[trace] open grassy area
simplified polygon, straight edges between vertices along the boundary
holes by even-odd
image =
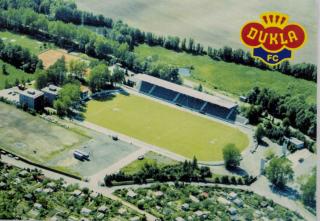
[[[54,48],[54,45],[51,43],[46,43],[46,45],[45,47],[44,42],[41,42],[26,35],[18,34],[12,32],[6,31],[0,31],[0,37],[5,43],[9,43],[19,45],[23,47],[28,48],[33,54],[37,54],[36,55],[49,48]]]
[[[47,162],[61,153],[70,149],[88,140],[88,138],[74,132],[68,130],[22,111],[13,106],[2,103],[0,103],[0,146],[5,149],[32,160],[36,162],[47,163]]]
[[[192,159],[195,155],[199,160],[206,161],[211,161],[222,160],[222,148],[229,143],[234,143],[240,150],[244,150],[248,145],[249,141],[247,135],[234,127],[185,112],[168,106],[149,99],[134,95],[120,95],[120,94],[105,101],[101,101],[93,100],[87,103],[87,111],[85,114],[86,120],[96,124],[158,146]]]
[[[316,103],[316,84],[313,82],[295,78],[275,71],[265,71],[255,68],[223,62],[215,61],[207,56],[195,56],[184,53],[179,53],[159,47],[150,47],[146,45],[141,45],[135,49],[136,54],[142,59],[149,58],[155,63],[165,63],[179,66],[180,67],[188,67],[193,66],[194,70],[192,72],[190,79],[200,82],[209,88],[225,91],[234,95],[238,95],[245,94],[254,87],[256,86],[269,88],[283,94],[289,93],[290,94],[303,96],[310,103]]]
[[[143,160],[136,160],[131,163],[120,170],[123,172],[127,174],[134,174],[138,172],[142,169],[145,164],[151,164],[149,165],[157,164],[160,168],[165,166],[168,165],[173,165],[177,163],[178,162],[167,157],[151,151],[145,154]]]
[[[11,65],[0,60],[0,69],[1,67],[0,76],[0,90],[3,89],[4,89],[6,79],[8,82],[8,83],[12,85],[15,84],[16,79],[19,79],[20,83],[23,79],[26,81],[29,79],[30,81],[35,79],[36,75],[37,74],[30,74],[26,73],[21,70],[18,69]],[[2,74],[2,65],[4,64],[6,65],[6,69],[8,73],[7,75]]]

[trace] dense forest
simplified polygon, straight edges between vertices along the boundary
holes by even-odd
[[[158,36],[150,32],[141,31],[140,29],[131,27],[121,21],[114,21],[110,18],[107,18],[102,15],[95,15],[91,13],[83,11],[77,9],[77,5],[73,2],[60,0],[56,1],[52,0],[23,0],[19,1],[11,0],[0,0],[0,7],[6,10],[10,9],[29,8],[33,9],[35,12],[47,15],[52,20],[56,20],[77,25],[81,24],[90,26],[103,27],[103,35],[108,38],[119,42],[120,44],[125,43],[128,45],[128,49],[133,50],[134,46],[145,43],[151,46],[160,46],[170,50],[189,53],[196,55],[202,55],[206,54],[214,60],[220,60],[233,63],[256,67],[262,69],[277,70],[284,74],[316,82],[317,78],[317,69],[316,65],[307,63],[295,64],[293,65],[288,62],[284,62],[281,64],[274,67],[267,66],[259,60],[251,57],[250,53],[240,49],[233,50],[231,47],[224,47],[220,49],[214,49],[210,46],[206,51],[203,45],[197,43],[191,38],[187,39],[185,38],[181,39],[175,36]]]

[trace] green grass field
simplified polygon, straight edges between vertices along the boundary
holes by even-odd
[[[34,161],[34,162],[45,163],[54,158],[61,153],[70,149],[89,140],[88,138],[69,130],[48,122],[38,117],[35,117],[27,113],[17,109],[15,106],[5,104],[0,101],[0,147],[13,152]]]
[[[179,53],[159,47],[150,47],[146,45],[141,45],[134,50],[140,59],[149,58],[155,63],[165,63],[175,65],[181,67],[187,67],[194,66],[190,79],[203,84],[208,88],[227,92],[234,95],[240,95],[245,94],[254,87],[256,86],[269,88],[283,94],[289,93],[290,94],[303,96],[309,103],[316,103],[316,83],[288,76],[278,72],[272,71],[265,71],[255,68],[223,62],[214,61],[207,56],[195,56],[184,53]]]
[[[36,74],[30,74],[26,73],[21,70],[18,69],[11,65],[0,60],[0,69],[1,67],[0,74],[0,90],[3,89],[4,89],[5,83],[6,79],[7,80],[9,84],[13,85],[15,83],[16,79],[19,79],[20,83],[24,78],[26,82],[29,78],[30,81],[36,78]],[[2,65],[5,64],[6,64],[7,72],[10,74],[6,75],[2,74]]]
[[[162,104],[143,97],[132,95],[118,95],[106,101],[99,101],[93,100],[88,102],[87,111],[85,115],[87,121],[133,137],[148,143],[156,145],[189,158],[195,156],[202,161],[213,161],[222,160],[222,148],[229,143],[234,143],[242,152],[249,144],[248,136],[239,130],[233,127],[179,110]]]
[[[53,44],[49,43],[47,43],[47,47],[44,46],[44,42],[41,42],[35,39],[28,37],[30,36],[20,34],[16,34],[12,32],[6,31],[1,31],[0,33],[0,37],[5,43],[9,43],[19,45],[23,47],[28,48],[31,52],[32,53],[37,55],[48,48],[54,48]]]
[[[172,165],[177,164],[177,161],[171,159],[165,156],[159,154],[152,151],[149,151],[144,155],[144,159],[142,160],[136,160],[131,163],[120,170],[123,172],[127,174],[133,174],[137,172],[141,171],[141,170],[145,164],[149,164],[151,165],[155,164],[160,168],[168,165]]]

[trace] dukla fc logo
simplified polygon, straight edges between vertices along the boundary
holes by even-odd
[[[240,37],[242,42],[248,47],[252,49],[252,56],[260,59],[265,63],[269,65],[276,65],[286,60],[293,59],[294,51],[302,47],[306,41],[307,37],[305,29],[300,25],[296,23],[288,23],[289,16],[281,13],[275,12],[268,12],[261,15],[261,22],[257,21],[253,21],[245,24],[241,30]]]

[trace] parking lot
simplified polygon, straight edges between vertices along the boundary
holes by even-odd
[[[19,97],[20,89],[18,87],[14,87],[12,88],[1,90],[0,91],[0,97],[1,97],[13,103],[18,104],[19,102]]]

